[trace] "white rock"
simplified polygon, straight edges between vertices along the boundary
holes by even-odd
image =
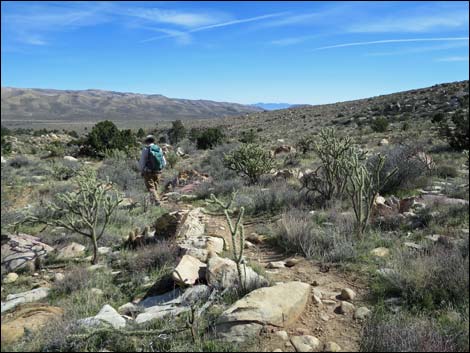
[[[371,255],[378,257],[384,257],[389,256],[390,252],[391,251],[387,248],[383,247],[379,247],[372,250],[370,251]]]
[[[5,277],[3,281],[4,284],[7,284],[14,283],[18,278],[19,277],[17,273],[13,272],[9,272]]]
[[[1,313],[5,312],[14,308],[18,305],[24,303],[34,302],[42,299],[47,297],[50,290],[49,288],[41,287],[29,291],[16,294],[11,294],[6,297],[6,302],[1,302]]]
[[[216,329],[217,333],[220,337],[232,342],[243,342],[248,338],[259,333],[263,325],[270,325],[280,327],[294,323],[304,310],[311,294],[311,288],[309,284],[298,282],[289,282],[269,287],[261,288],[253,291],[235,303],[228,309],[222,313],[216,323]]]
[[[371,311],[368,308],[364,307],[360,307],[355,311],[354,316],[354,318],[357,320],[363,320],[370,316],[371,315]]]
[[[86,247],[82,245],[74,242],[71,243],[59,249],[58,252],[57,258],[60,259],[69,259],[79,257],[84,255]]]
[[[100,311],[94,318],[99,320],[104,321],[112,325],[116,329],[124,327],[126,325],[126,321],[114,308],[107,304],[105,305],[104,305]]]
[[[63,159],[68,161],[77,162],[78,162],[78,159],[74,157],[70,156],[64,156]]]
[[[184,255],[177,267],[175,269],[172,275],[173,280],[178,283],[184,285],[193,285],[198,281],[201,276],[201,271],[202,273],[206,269],[206,265],[197,259],[189,255]]]
[[[354,312],[355,308],[356,307],[352,304],[346,301],[342,301],[339,310],[341,314],[349,314]]]
[[[320,350],[322,345],[321,344],[320,340],[313,336],[307,335],[303,335],[305,336],[297,336],[291,337],[291,341],[297,352],[312,352]]]
[[[275,336],[276,336],[281,339],[281,340],[286,341],[289,339],[288,333],[287,332],[282,330],[283,331],[277,331],[275,332]]]
[[[341,352],[342,350],[342,348],[336,343],[331,341],[326,343],[324,348],[324,352]]]
[[[352,289],[348,288],[343,288],[341,292],[341,298],[344,300],[352,301],[355,299],[356,295],[356,294]]]

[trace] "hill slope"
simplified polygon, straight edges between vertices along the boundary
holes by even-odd
[[[260,111],[260,108],[233,103],[219,102],[204,100],[175,99],[166,97],[162,95],[150,95],[98,90],[85,90],[81,91],[42,89],[26,89],[1,87],[1,118],[7,120],[37,120],[41,119],[54,120],[85,120],[90,121],[108,119],[115,121],[132,120],[166,120],[220,117],[240,115],[246,113]]]

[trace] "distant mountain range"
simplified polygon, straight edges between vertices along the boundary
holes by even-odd
[[[259,107],[239,104],[206,100],[195,100],[168,98],[162,95],[154,94],[150,95],[99,90],[65,90],[43,89],[30,89],[1,87],[1,120],[22,121],[40,120],[65,121],[74,121],[78,120],[95,121],[107,119],[115,121],[128,121],[137,120],[141,121],[187,119],[197,119],[236,116],[263,110]]]
[[[294,107],[305,106],[303,105],[298,104],[280,103],[257,103],[250,105],[252,106],[260,108],[264,110],[270,111],[273,110],[285,109]]]

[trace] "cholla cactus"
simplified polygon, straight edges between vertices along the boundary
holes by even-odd
[[[385,157],[378,155],[378,160],[373,167],[372,171],[368,170],[364,162],[361,161],[360,153],[353,151],[350,155],[350,159],[345,165],[350,169],[351,173],[348,177],[349,181],[347,185],[347,191],[351,199],[356,220],[356,233],[361,238],[367,227],[374,202],[379,191],[397,171],[397,167],[393,170],[381,180],[380,174],[385,162]]]
[[[224,156],[224,164],[226,168],[233,170],[242,175],[248,177],[251,184],[255,184],[259,180],[260,176],[269,172],[275,165],[274,159],[271,157],[270,153],[259,146],[254,144],[245,144],[236,150]]]
[[[244,273],[241,268],[243,261],[244,257],[245,237],[244,232],[244,228],[242,223],[242,219],[244,214],[244,207],[240,208],[236,221],[233,223],[229,213],[232,204],[236,195],[236,192],[233,192],[227,204],[223,204],[220,200],[218,200],[214,194],[211,194],[211,200],[222,208],[228,224],[231,235],[232,243],[232,252],[234,261],[236,262],[237,270],[239,278],[239,283],[244,291],[246,286],[245,283]],[[237,249],[237,235],[238,237],[238,242],[239,244]]]
[[[27,217],[26,222],[35,223],[42,223],[53,226],[59,226],[80,234],[92,240],[93,250],[92,264],[96,264],[98,260],[97,243],[102,236],[110,220],[111,215],[122,200],[117,192],[113,190],[113,186],[108,182],[103,182],[97,179],[95,170],[89,169],[85,169],[79,173],[76,180],[78,188],[75,192],[61,193],[56,196],[57,201],[48,205],[45,210],[45,214],[40,216],[31,215]]]
[[[312,173],[305,175],[302,179],[303,188],[307,189],[310,192],[316,192],[320,194],[325,201],[330,200],[334,197],[342,195],[345,189],[350,171],[345,165],[349,158],[353,147],[351,138],[347,137],[343,138],[338,138],[333,129],[327,128],[321,130],[318,136],[318,141],[313,141],[313,150],[319,158],[321,162],[320,166]],[[359,156],[363,159],[363,154]]]

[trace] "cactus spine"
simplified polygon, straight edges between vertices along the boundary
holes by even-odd
[[[221,201],[213,194],[211,194],[211,200],[216,204],[221,207],[223,211],[230,230],[232,242],[232,251],[233,259],[236,264],[239,280],[240,285],[244,291],[246,286],[244,275],[244,271],[242,271],[242,266],[244,255],[245,240],[244,229],[242,222],[242,220],[244,213],[244,207],[240,208],[238,215],[234,224],[230,216],[230,208],[233,202],[237,192],[233,192],[227,204],[225,204]],[[237,234],[238,236],[238,242],[239,244],[237,249]]]

